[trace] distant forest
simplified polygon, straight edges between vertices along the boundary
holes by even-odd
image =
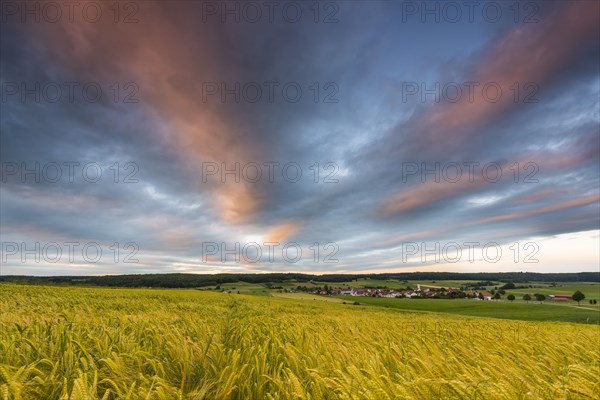
[[[303,282],[329,282],[338,283],[351,281],[357,279],[365,279],[384,280],[393,279],[402,281],[419,280],[435,281],[442,280],[458,280],[497,281],[507,283],[553,282],[600,282],[600,272],[560,273],[531,273],[527,272],[493,273],[460,273],[438,272],[415,272],[410,273],[352,274],[334,274],[318,275],[295,273],[241,274],[185,274],[181,273],[165,274],[118,275],[96,276],[58,276],[46,277],[24,276],[0,276],[0,282],[8,282],[26,284],[103,286],[112,287],[147,287],[170,288],[196,288],[237,282],[258,283],[273,283],[290,281]]]

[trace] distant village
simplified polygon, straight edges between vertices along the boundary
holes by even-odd
[[[312,294],[325,295],[335,295],[365,297],[392,298],[410,298],[451,299],[464,299],[489,301],[496,300],[500,300],[505,293],[504,289],[493,289],[489,291],[478,289],[466,290],[462,289],[441,287],[431,288],[421,288],[420,284],[416,284],[416,288],[397,289],[383,288],[336,288],[325,286],[311,290]],[[572,300],[572,296],[568,295],[549,295],[543,300],[558,301],[567,301]],[[534,300],[534,294],[527,295],[522,295],[527,300]],[[307,291],[306,288],[298,287],[298,291]]]
[[[492,300],[494,295],[490,292],[484,291],[471,290],[463,291],[459,289],[442,287],[438,288],[422,288],[419,284],[413,289],[365,288],[359,288],[327,289],[317,289],[312,293],[324,295],[344,295],[366,297],[395,298],[465,298],[477,300]]]

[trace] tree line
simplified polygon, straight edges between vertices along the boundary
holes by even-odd
[[[7,282],[27,284],[73,285],[120,287],[194,288],[213,286],[228,283],[243,282],[259,284],[290,282],[308,283],[313,281],[320,282],[342,283],[347,281],[368,279],[379,280],[398,280],[402,281],[419,280],[437,281],[448,280],[472,280],[482,282],[498,281],[507,284],[511,284],[535,282],[600,282],[600,273],[592,272],[568,273],[537,273],[521,272],[499,273],[464,273],[442,272],[413,272],[411,273],[350,274],[326,274],[322,275],[295,273],[241,274],[187,274],[181,273],[159,274],[137,274],[94,276],[51,276],[47,277],[31,276],[0,276],[0,282]]]

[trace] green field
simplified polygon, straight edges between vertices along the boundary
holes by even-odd
[[[355,280],[340,283],[338,282],[317,282],[318,285],[322,285],[327,284],[334,287],[349,287],[353,288],[374,287],[383,287],[385,286],[391,289],[403,289],[408,285],[402,281],[394,280],[386,280],[364,279]]]
[[[312,300],[305,294],[292,293],[293,297],[259,296],[200,290],[90,288],[86,287],[54,287],[1,284],[0,292],[0,398],[5,399],[131,400],[188,399],[493,399],[595,399],[600,397],[599,326],[561,322],[541,322],[506,320],[453,314],[386,308],[381,299],[361,299],[379,306],[371,306],[336,303],[334,298]],[[405,300],[417,304],[447,304],[436,300]]]
[[[404,289],[408,286],[415,287],[419,284],[424,288],[428,287],[432,288],[439,287],[452,287],[459,288],[463,283],[470,282],[476,282],[474,281],[406,281],[408,282],[392,279],[388,280],[366,279],[357,279],[352,281],[342,282],[324,282],[326,281],[317,282],[318,285],[322,285],[327,284],[336,287],[349,287],[354,288],[377,287],[386,287],[392,289]]]
[[[559,283],[555,286],[550,286],[550,284],[532,284],[533,288],[523,288],[507,290],[507,294],[514,293],[512,294],[538,293],[547,295],[552,294],[572,295],[576,291],[580,291],[585,294],[586,298],[585,303],[589,299],[593,299],[600,300],[600,284],[596,283],[579,283],[575,284],[569,283]]]
[[[237,282],[233,283],[224,283],[219,285],[217,289],[217,286],[210,286],[201,288],[201,290],[221,290],[227,292],[244,294],[265,295],[269,295],[276,292],[281,289],[273,289],[276,288],[283,288],[288,290],[292,290],[296,289],[298,285],[305,286],[309,288],[316,288],[318,285],[308,282],[300,282],[302,283],[287,281],[289,282],[258,283]]]
[[[468,280],[438,280],[434,281],[420,280],[413,280],[408,283],[415,288],[418,283],[422,287],[437,288],[441,287],[450,288],[459,288],[464,285],[469,284],[474,284],[478,281]],[[501,282],[493,281],[494,285],[485,287],[490,289],[496,286],[501,286],[502,284]]]
[[[338,303],[342,303],[348,300],[338,298],[331,296],[324,296],[316,295],[309,293],[272,293],[272,296],[276,297],[296,300],[317,301],[333,302]]]
[[[270,292],[267,287],[261,284],[257,284],[242,282],[236,282],[234,283],[226,283],[218,286],[219,288],[226,292],[230,291],[237,294],[238,290],[242,294],[268,295]],[[216,287],[209,287],[207,288],[203,288],[203,290],[216,290]]]
[[[407,286],[416,287],[419,283],[423,289],[437,287],[458,288],[467,283],[475,283],[475,281],[450,281],[446,280],[432,281],[410,281],[361,279],[345,282],[280,282],[268,284],[255,284],[239,282],[220,285],[220,289],[226,292],[277,297],[300,300],[311,300],[341,302],[345,301],[352,303],[356,301],[366,305],[394,308],[407,311],[436,312],[481,317],[537,321],[557,321],[596,324],[600,324],[600,304],[592,305],[588,303],[589,299],[600,299],[600,283],[560,283],[540,282],[532,283],[533,288],[507,290],[501,301],[479,301],[435,299],[394,299],[359,297],[321,296],[309,292],[281,293],[281,289],[274,289],[270,287],[282,287],[288,291],[296,289],[298,285],[313,288],[320,286],[364,288],[363,287],[385,287],[403,290]],[[528,303],[520,299],[524,293],[561,294],[572,294],[579,289],[587,296],[579,307],[575,301],[555,303],[548,301],[541,304],[533,300]],[[513,293],[517,299],[513,302],[508,302],[505,297]],[[503,283],[495,282],[495,286],[501,287]],[[214,286],[203,290],[215,290]],[[495,287],[487,286],[489,291]]]
[[[596,307],[578,307],[574,305],[544,303],[540,304],[534,301],[527,303],[523,302],[493,301],[479,301],[459,299],[405,299],[340,296],[335,296],[346,301],[357,301],[365,305],[392,308],[402,310],[456,314],[469,316],[530,321],[557,321],[596,324],[600,324],[600,309]]]

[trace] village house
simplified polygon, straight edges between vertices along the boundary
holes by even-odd
[[[567,301],[572,300],[572,296],[568,295],[549,295],[548,298],[552,301]]]

